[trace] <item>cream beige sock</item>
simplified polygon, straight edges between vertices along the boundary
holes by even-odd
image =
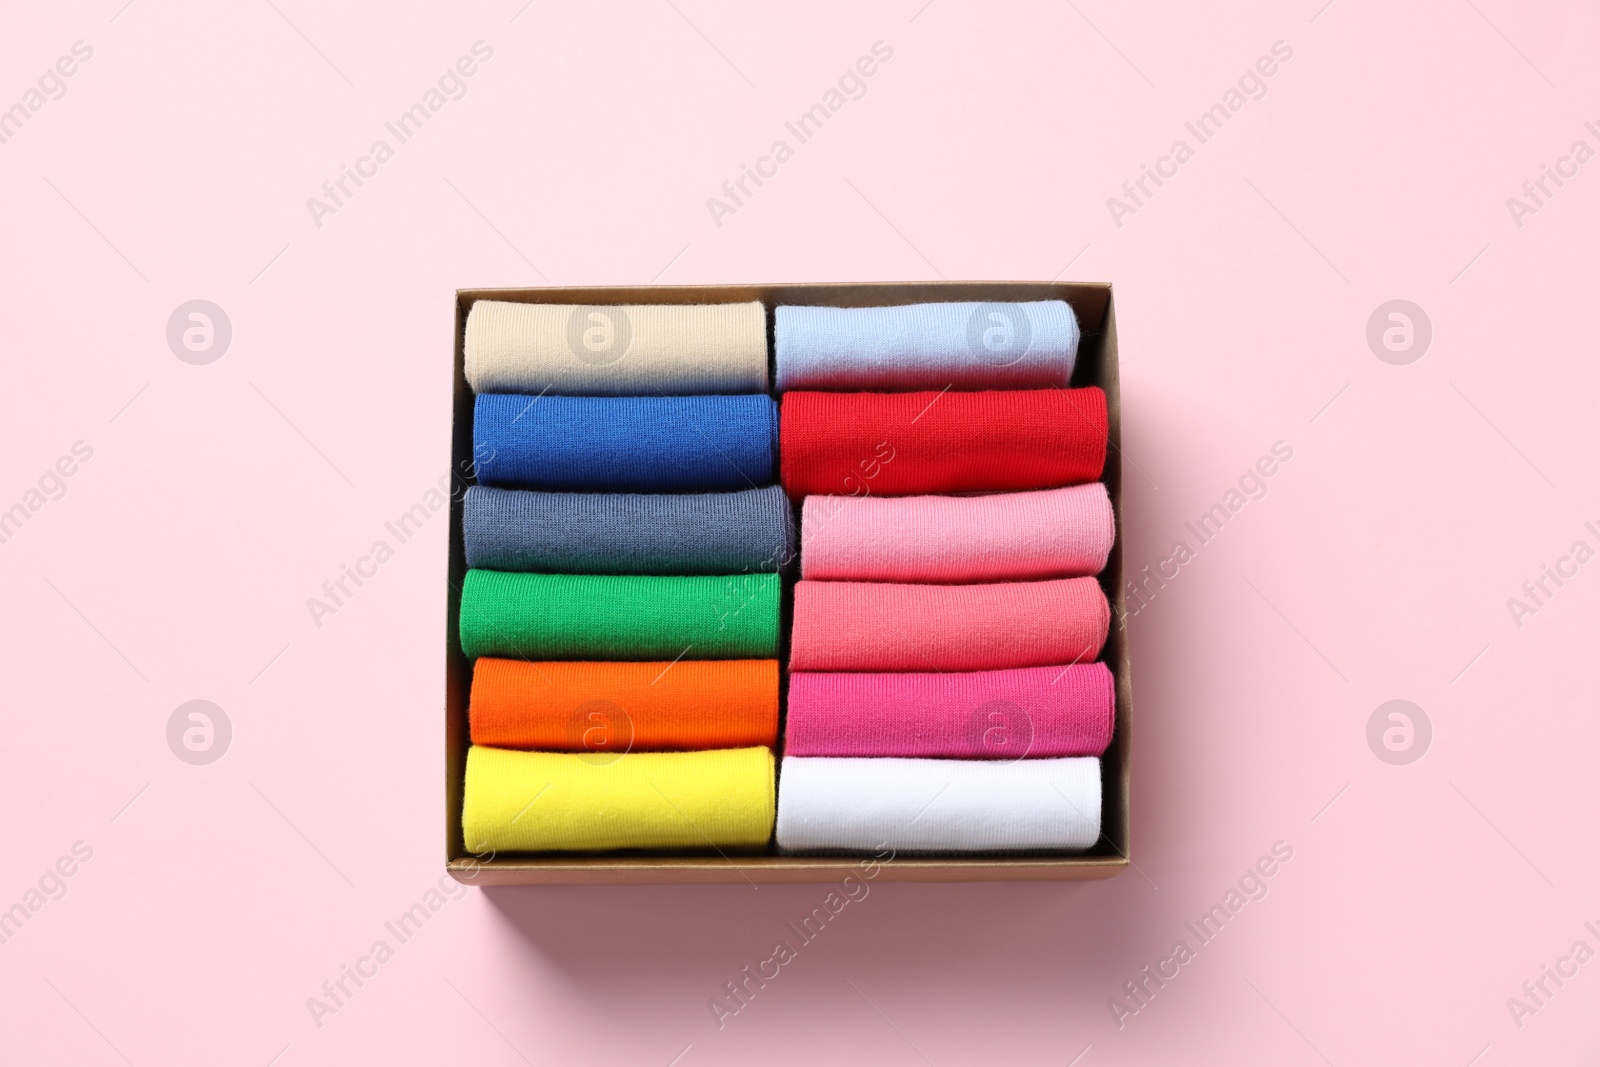
[[[522,303],[479,300],[470,308],[465,331],[465,375],[476,392],[582,395],[598,396],[720,394],[766,392],[768,383],[766,315],[760,302],[702,305],[586,305]]]

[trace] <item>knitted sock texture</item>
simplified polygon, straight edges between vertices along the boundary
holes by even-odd
[[[597,396],[762,393],[768,388],[765,308],[759,302],[713,305],[612,305],[528,304],[478,300],[470,308],[465,329],[465,375],[478,393],[542,393]]]
[[[900,391],[954,388],[963,390],[1061,388],[1069,385],[1079,342],[1079,329],[1073,310],[1062,300],[1027,302],[952,302],[864,308],[781,306],[775,309],[775,341],[778,390]]]
[[[781,584],[777,574],[689,577],[572,575],[516,573],[474,569],[467,572],[460,603],[460,641],[467,657],[494,656],[529,660],[594,659],[626,660],[721,659],[769,659],[777,656]]]
[[[587,397],[481,394],[476,398],[474,416],[474,459],[479,484],[508,488],[627,492],[684,492],[741,490],[772,484],[778,431],[778,407],[769,396]]]
[[[470,703],[471,742],[504,748],[600,753],[776,746],[779,710],[779,668],[776,659],[759,660],[622,662],[532,662],[485,657],[474,663]]]
[[[946,852],[1087,849],[1100,837],[1101,809],[1100,761],[1091,757],[1027,760],[1013,762],[884,758],[806,758],[785,756],[780,769],[776,838],[782,852],[869,851],[887,846],[899,852]]]
[[[609,754],[577,754],[511,751],[474,745],[467,754],[462,821],[466,848],[473,853],[513,851],[580,851],[643,848],[755,850],[768,844],[774,819],[774,762],[771,750],[759,747],[692,752]]]
[[[1103,570],[1114,540],[1113,507],[1104,485],[1098,482],[1058,489],[967,497],[922,496],[906,497],[808,496],[802,510],[802,577],[816,579],[906,582],[972,582],[1093,575]]]
[[[1110,613],[1105,595],[1093,577],[1042,581],[967,585],[931,585],[801,580],[795,587],[789,669],[793,671],[976,671],[1086,662],[1098,656],[1108,632]]]
[[[874,756],[980,759],[1011,759],[1101,755],[1112,738],[1114,699],[1112,673],[1102,662],[1076,665],[963,673],[795,673],[790,676],[784,750],[787,756],[869,757]]]
[[[507,571],[645,575],[702,574],[719,575],[776,571],[794,557],[794,515],[784,491],[776,486],[730,493],[656,494],[553,493],[475,486],[467,490],[462,515],[467,566]]]
[[[1107,411],[1104,391],[1094,388],[969,392],[863,393],[789,392],[782,397],[782,483],[792,498],[815,494],[894,495],[1040,489],[1098,480],[1102,472],[1107,444]]]

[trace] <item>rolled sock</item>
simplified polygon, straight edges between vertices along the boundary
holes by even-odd
[[[802,577],[817,579],[907,582],[971,582],[1093,575],[1103,570],[1115,538],[1113,508],[1104,484],[1098,482],[1058,489],[967,497],[924,496],[904,497],[808,496],[802,509]]]
[[[784,491],[778,486],[728,493],[668,494],[554,493],[475,486],[468,488],[462,515],[467,566],[499,570],[589,574],[729,574],[777,571],[793,557],[794,546],[793,513]]]
[[[778,432],[778,407],[769,396],[587,397],[481,394],[476,398],[474,416],[474,459],[478,483],[497,487],[556,490],[660,492],[730,491],[771,485]]]
[[[597,753],[776,746],[779,700],[779,668],[776,659],[661,662],[531,662],[485,657],[474,663],[469,712],[472,743],[504,748]]]
[[[462,815],[465,846],[472,853],[515,851],[586,851],[634,848],[759,849],[769,842],[774,815],[774,762],[771,750],[760,747],[690,752],[611,754],[578,754],[512,751],[475,745],[468,749]]]
[[[780,306],[775,310],[777,389],[863,391],[1018,389],[1066,387],[1070,381],[1080,336],[1076,315],[1065,301],[958,302],[860,308]]]
[[[991,761],[879,758],[806,758],[785,756],[780,767],[776,838],[779,849],[786,852],[833,851],[872,851],[886,846],[900,852],[1066,850],[1091,848],[1099,839],[1101,820],[1100,762],[1092,757],[995,762]]]
[[[1107,446],[1106,394],[1096,386],[1091,388],[970,392],[860,393],[788,392],[782,397],[782,483],[792,498],[816,494],[895,496],[921,494],[1043,489],[1099,480]]]
[[[1103,662],[1062,666],[960,673],[794,673],[790,676],[785,733],[785,755],[797,757],[912,757],[1004,760],[1101,755],[1111,740],[1114,717],[1113,675]]]
[[[535,660],[596,659],[638,660],[709,659],[765,659],[777,656],[781,583],[777,574],[721,576],[608,576],[512,573],[489,570],[469,570],[463,584],[460,605],[460,638],[463,653],[470,658],[489,656]]]
[[[801,580],[795,587],[789,670],[796,671],[977,671],[1087,662],[1098,656],[1107,635],[1110,615],[1106,597],[1093,577],[1042,581],[967,585],[932,585]]]
[[[699,305],[604,305],[530,304],[480,300],[471,305],[465,328],[464,367],[468,383],[479,393],[542,393],[597,396],[762,393],[768,389],[766,317],[762,303]]]

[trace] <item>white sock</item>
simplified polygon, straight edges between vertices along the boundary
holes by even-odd
[[[1033,849],[1084,849],[1095,845],[1101,834],[1101,772],[1098,758],[1023,759],[1013,762],[944,759],[784,757],[780,766],[776,836],[780,851],[873,850],[886,845],[898,851],[991,851]]]

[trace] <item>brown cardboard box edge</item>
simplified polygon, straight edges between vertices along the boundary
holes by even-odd
[[[769,311],[778,304],[857,307],[945,301],[1013,301],[1064,299],[1073,307],[1083,332],[1072,385],[1099,385],[1107,393],[1109,442],[1103,479],[1113,502],[1117,538],[1101,582],[1111,602],[1113,621],[1103,655],[1116,679],[1116,712],[1113,742],[1103,757],[1102,840],[1085,854],[1050,856],[990,854],[969,858],[906,856],[881,864],[878,877],[895,881],[1085,880],[1114,877],[1131,863],[1129,832],[1132,695],[1125,612],[1119,370],[1112,289],[1109,283],[965,282],[842,283],[486,289],[456,291],[451,469],[459,480],[471,481],[473,395],[464,375],[464,327],[468,308],[478,299],[531,303],[614,304],[763,302]],[[462,530],[462,493],[451,495],[446,633],[446,771],[447,871],[460,882],[479,885],[815,882],[836,880],[857,868],[862,860],[848,857],[797,857],[769,854],[727,856],[620,854],[597,856],[542,854],[476,857],[466,852],[461,826],[462,794],[468,736],[467,719],[469,668],[458,644],[460,590],[466,571]]]

